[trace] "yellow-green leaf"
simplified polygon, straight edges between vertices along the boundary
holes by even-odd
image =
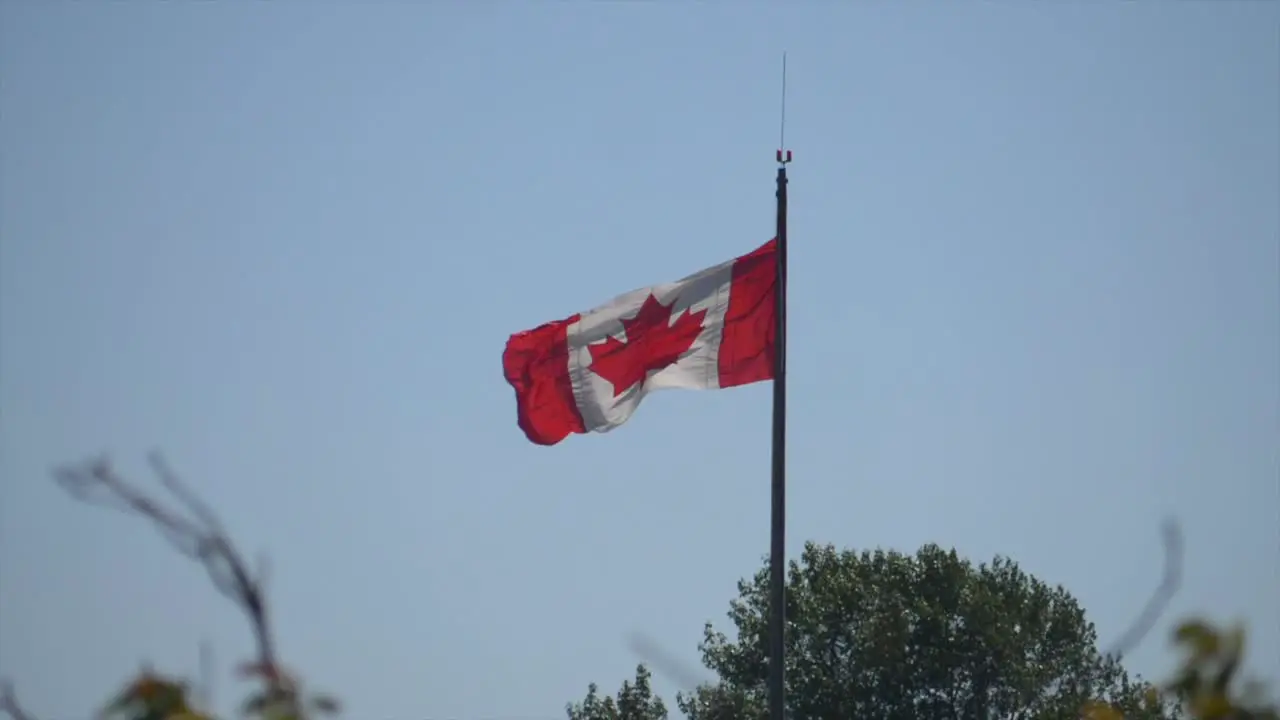
[[[1221,643],[1218,633],[1204,621],[1193,620],[1184,623],[1175,630],[1175,641],[1190,648],[1192,655],[1198,659],[1204,659],[1216,653]]]
[[[1086,704],[1082,714],[1083,720],[1124,720],[1122,714],[1116,709],[1105,703],[1096,701]]]
[[[1202,720],[1219,720],[1228,716],[1233,710],[1232,704],[1226,696],[1220,693],[1205,693],[1192,698],[1190,706],[1193,716]]]

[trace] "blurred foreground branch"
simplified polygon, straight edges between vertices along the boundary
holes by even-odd
[[[181,481],[159,454],[153,453],[149,458],[152,471],[177,502],[172,505],[163,504],[125,480],[103,458],[58,469],[54,474],[56,482],[73,497],[84,502],[113,508],[143,517],[152,523],[177,550],[203,565],[216,589],[239,606],[249,620],[255,636],[259,673],[271,681],[278,675],[274,641],[260,579],[251,573],[246,562],[226,533],[220,521],[210,508]]]
[[[1183,540],[1180,527],[1176,520],[1168,519],[1162,525],[1162,541],[1164,561],[1161,581],[1139,615],[1113,645],[1108,654],[1119,660],[1138,646],[1152,630],[1181,586],[1183,567]]]
[[[15,692],[10,682],[4,681],[0,686],[0,711],[6,714],[13,720],[35,720],[33,716],[27,713],[18,703]]]
[[[667,651],[651,637],[641,632],[633,632],[627,641],[632,652],[644,662],[673,680],[684,689],[692,691],[705,682],[699,678],[700,672],[680,660],[672,653]]]
[[[279,665],[263,587],[263,570],[253,573],[210,507],[181,481],[158,453],[149,457],[151,469],[174,500],[164,503],[123,479],[104,458],[61,468],[54,472],[55,481],[75,499],[143,517],[156,527],[175,549],[203,565],[217,591],[237,604],[250,622],[257,648],[256,660],[238,666],[240,676],[261,681],[264,686],[242,704],[243,715],[276,720],[303,720],[312,713],[337,714],[341,706],[335,698],[322,694],[303,696],[300,682]],[[191,712],[187,702],[185,684],[144,673],[108,707],[114,711],[142,701],[154,713],[158,699],[165,703],[165,714],[158,717],[191,719],[205,717]],[[16,716],[16,720],[31,720]]]

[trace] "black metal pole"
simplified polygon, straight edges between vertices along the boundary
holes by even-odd
[[[780,149],[778,155],[776,236],[777,244],[775,330],[772,430],[772,480],[769,615],[769,665],[768,688],[770,720],[785,720],[786,709],[785,692],[785,629],[786,621],[785,598],[785,489],[786,325],[787,195],[787,180],[785,162],[790,161],[790,153]]]

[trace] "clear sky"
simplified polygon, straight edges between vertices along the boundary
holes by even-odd
[[[244,695],[225,669],[253,651],[242,617],[141,521],[73,503],[48,480],[53,465],[105,450],[141,481],[146,451],[158,447],[222,513],[241,545],[271,557],[270,588],[283,655],[316,686],[339,692],[355,720],[554,718],[594,680],[612,690],[638,662],[626,639],[637,630],[692,665],[704,621],[723,622],[737,579],[756,570],[767,550],[770,386],[651,395],[626,427],[544,448],[523,439],[499,361],[508,334],[746,253],[771,237],[781,51],[788,50],[791,168],[790,549],[809,539],[861,548],[947,544],[978,560],[1002,553],[1082,599],[1105,642],[1119,634],[1159,579],[1161,518],[1180,517],[1187,540],[1185,588],[1172,609],[1250,621],[1255,670],[1280,681],[1280,3],[1263,2],[662,4],[658,3],[4,3],[0,9],[0,472],[0,670],[45,719],[82,717],[144,661],[194,673],[202,638],[216,649],[220,708]],[[1167,670],[1166,624],[1131,659],[1131,669],[1157,675]]]

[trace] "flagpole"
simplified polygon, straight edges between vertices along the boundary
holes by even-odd
[[[786,489],[785,472],[786,368],[786,287],[787,235],[787,183],[786,164],[792,160],[790,150],[778,149],[776,237],[777,243],[775,333],[772,428],[771,537],[770,564],[769,665],[768,688],[769,720],[785,720],[785,629],[786,621],[785,598],[785,511]]]

